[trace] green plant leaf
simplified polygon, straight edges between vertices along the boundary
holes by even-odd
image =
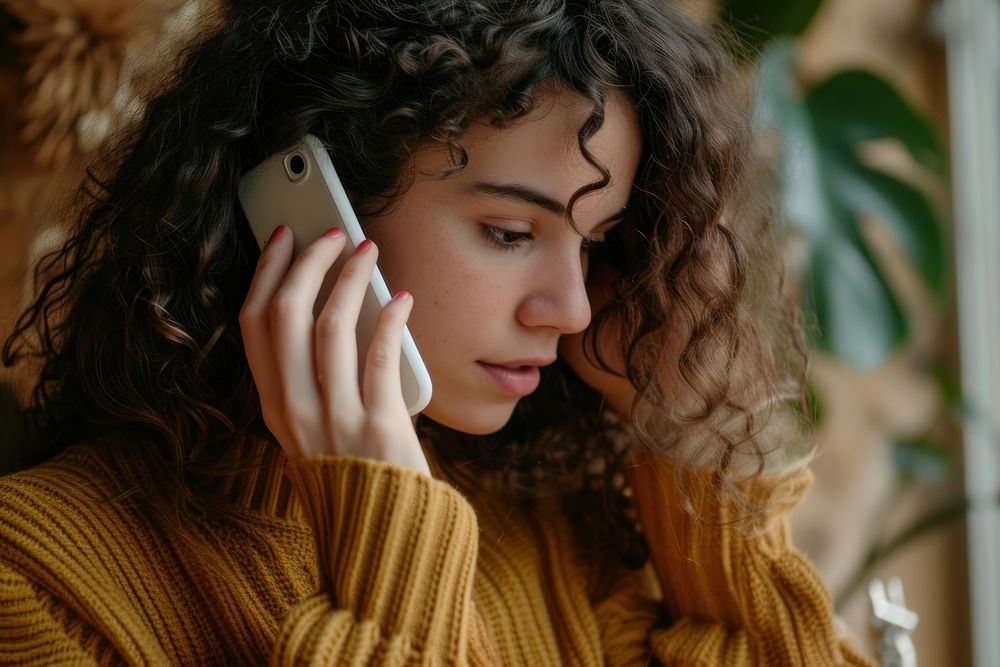
[[[938,300],[940,306],[947,296],[949,263],[946,258],[950,255],[949,246],[938,215],[924,195],[913,186],[889,175],[852,160],[845,165],[831,158],[829,172],[831,180],[837,181],[835,189],[844,194],[844,200],[855,217],[870,215],[887,225],[903,251],[911,260]]]
[[[898,140],[916,161],[941,176],[947,174],[945,153],[933,124],[912,110],[890,84],[869,72],[851,69],[834,75],[810,91],[805,99],[808,115],[825,158],[826,172],[843,205],[848,207],[854,219],[867,215],[875,216],[889,228],[941,303],[946,296],[949,252],[939,215],[922,192],[895,177],[867,166],[858,157],[858,146],[867,141],[889,139]]]
[[[876,368],[893,352],[897,342],[908,335],[907,321],[877,265],[862,244],[850,241],[843,237],[832,236],[826,241],[814,246],[808,270],[809,286],[806,303],[814,312],[820,327],[819,338],[814,342],[863,369]]]
[[[818,426],[822,423],[824,415],[823,406],[821,401],[814,387],[811,383],[807,383],[806,390],[806,396],[808,411],[814,426]]]
[[[805,305],[820,327],[812,343],[865,371],[881,365],[908,335],[908,324],[897,299],[861,231],[860,222],[869,215],[885,223],[934,292],[943,298],[947,274],[946,251],[940,218],[923,193],[896,178],[862,163],[859,149],[864,142],[879,139],[898,139],[916,159],[938,171],[944,163],[943,151],[932,126],[915,114],[889,85],[868,72],[839,73],[807,93],[800,90],[795,77],[795,47],[792,39],[777,39],[760,60],[758,114],[761,124],[778,132],[783,147],[777,169],[782,188],[782,212],[785,223],[801,232],[809,247]]]
[[[897,442],[893,443],[893,456],[896,468],[902,475],[930,484],[938,484],[948,480],[951,475],[954,465],[953,457],[949,450],[925,440],[919,440]]]
[[[870,71],[853,69],[838,72],[809,91],[806,102],[822,139],[824,130],[833,129],[832,138],[849,145],[856,145],[866,141],[881,139],[894,139],[900,141],[916,161],[943,177],[946,173],[946,158],[938,132],[933,122],[917,113],[890,83]]]
[[[791,405],[793,410],[798,413],[807,415],[813,427],[817,427],[822,423],[823,417],[823,407],[819,397],[812,383],[807,382],[805,386],[805,395],[804,397],[806,404],[803,408],[801,400],[792,400]]]
[[[759,53],[772,39],[785,35],[796,35],[802,32],[811,21],[822,4],[822,0],[774,0],[770,2],[761,2],[757,0],[725,0],[721,7],[720,18],[724,24],[738,36],[741,42],[741,51],[754,54]]]

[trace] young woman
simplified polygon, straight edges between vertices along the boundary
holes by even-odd
[[[33,435],[27,468],[0,481],[0,655],[13,663],[276,664],[526,664],[815,665],[866,664],[836,630],[827,592],[809,564],[788,542],[786,516],[808,484],[809,433],[793,404],[801,387],[795,317],[784,303],[770,227],[752,203],[750,130],[734,69],[709,35],[658,0],[476,0],[272,2],[241,0],[221,9],[218,23],[190,48],[136,130],[89,175],[86,204],[67,244],[40,265],[40,289],[4,347],[7,365],[35,350],[41,365],[31,410]],[[317,317],[312,310],[324,275],[346,245],[333,231],[292,257],[293,232],[280,226],[259,254],[235,195],[241,174],[308,132],[324,141],[373,242],[354,251]],[[399,381],[399,343],[407,323],[435,382],[433,400],[416,420],[406,413]],[[384,310],[360,379],[353,328],[375,261],[398,296]]]

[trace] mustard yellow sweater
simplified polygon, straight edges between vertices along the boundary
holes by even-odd
[[[194,552],[146,521],[128,490],[158,484],[134,449],[78,445],[41,466],[0,479],[0,664],[203,664],[580,665],[869,665],[836,631],[828,593],[808,562],[789,543],[785,515],[808,485],[808,472],[790,481],[771,518],[755,536],[703,527],[681,510],[667,463],[657,462],[629,474],[654,557],[643,571],[613,573],[579,558],[568,522],[557,512],[516,512],[508,505],[461,492],[459,485],[379,462],[348,457],[331,457],[287,463],[275,448],[264,468],[240,475],[218,491],[244,521],[219,523],[204,517],[181,517],[205,542]],[[731,509],[707,499],[701,513],[725,521]],[[221,558],[222,571],[207,566],[206,550]]]

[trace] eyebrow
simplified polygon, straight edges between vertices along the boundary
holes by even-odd
[[[543,209],[561,216],[567,215],[565,206],[555,199],[538,190],[526,185],[511,183],[497,183],[480,181],[474,183],[467,188],[470,193],[500,199],[510,199],[534,205]],[[600,222],[597,227],[601,226],[623,217],[627,209],[627,205]]]

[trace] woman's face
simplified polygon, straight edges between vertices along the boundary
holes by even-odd
[[[436,147],[417,152],[413,160],[415,182],[392,212],[368,226],[368,234],[380,248],[379,266],[391,290],[408,290],[415,299],[408,325],[433,380],[433,398],[423,414],[450,428],[472,434],[497,432],[509,419],[518,400],[537,386],[538,367],[554,361],[560,336],[584,330],[592,319],[586,287],[587,257],[586,240],[570,227],[563,212],[572,194],[602,175],[582,157],[577,142],[578,129],[590,110],[589,102],[574,93],[558,92],[541,97],[537,110],[504,130],[475,124],[460,140],[468,156],[468,167],[443,179],[437,176],[450,165],[445,149]],[[586,144],[593,157],[610,171],[610,184],[579,199],[572,210],[580,230],[599,240],[615,225],[628,201],[640,158],[642,141],[636,112],[622,94],[607,95],[604,125]],[[501,366],[522,367],[511,373]]]

